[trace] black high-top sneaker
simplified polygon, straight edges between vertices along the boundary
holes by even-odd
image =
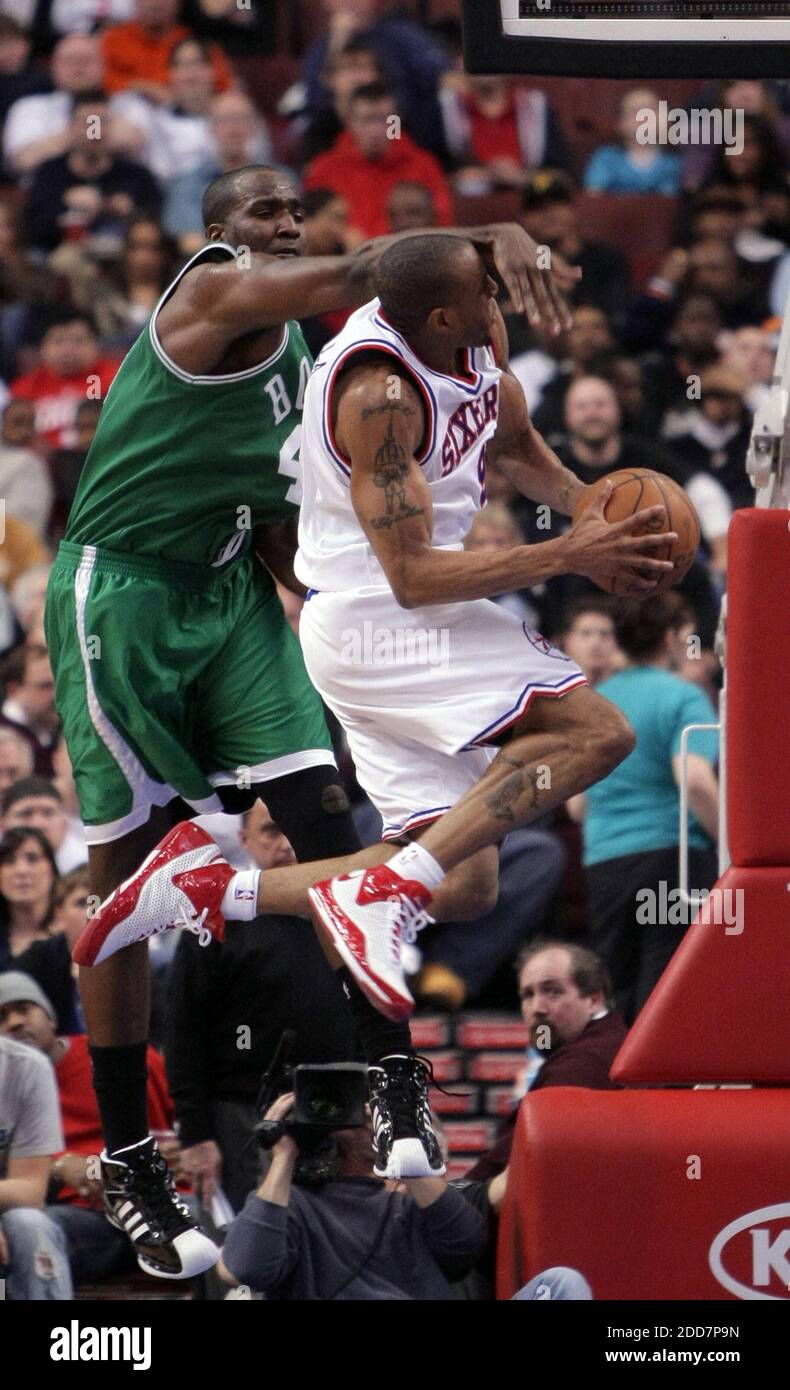
[[[220,1251],[201,1230],[178,1195],[172,1173],[152,1137],[109,1156],[105,1151],[101,1156],[105,1212],[110,1222],[130,1238],[141,1270],[151,1275],[171,1279],[187,1279],[198,1275],[213,1267],[219,1259]]]
[[[432,1067],[425,1059],[412,1055],[391,1055],[381,1059],[378,1064],[369,1067],[369,1096],[372,1113],[374,1146],[377,1156],[373,1171],[379,1177],[396,1179],[441,1176],[446,1170],[433,1128],[428,1095],[428,1081],[432,1079]]]

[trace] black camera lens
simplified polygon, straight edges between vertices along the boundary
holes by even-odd
[[[348,1092],[345,1086],[334,1087],[325,1080],[320,1089],[311,1087],[301,1097],[303,1113],[313,1121],[324,1124],[332,1124],[342,1121],[348,1110]]]

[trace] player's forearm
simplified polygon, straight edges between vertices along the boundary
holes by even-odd
[[[264,1181],[257,1190],[257,1196],[264,1200],[287,1208],[289,1201],[296,1155],[285,1155],[274,1153],[268,1172]]]
[[[562,540],[555,540],[528,546],[519,546],[497,553],[454,552],[430,549],[406,561],[389,577],[399,605],[407,609],[453,602],[460,602],[493,597],[539,584],[567,571]]]
[[[563,465],[559,458],[538,432],[530,426],[521,436],[515,447],[500,459],[501,468],[522,494],[536,503],[545,505],[565,516],[572,516],[586,489],[578,477]]]

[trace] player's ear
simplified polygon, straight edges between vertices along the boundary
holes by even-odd
[[[224,228],[221,224],[213,223],[207,227],[206,235],[209,241],[224,241]]]
[[[454,324],[452,320],[452,311],[443,307],[437,307],[431,311],[426,320],[426,327],[431,331],[446,334],[454,330]]]

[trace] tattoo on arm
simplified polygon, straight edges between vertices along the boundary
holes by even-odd
[[[373,529],[387,529],[401,521],[422,514],[425,509],[410,505],[407,500],[405,482],[408,472],[407,452],[394,436],[392,415],[390,415],[387,431],[375,457],[373,477],[375,485],[384,491],[385,512],[372,519]]]
[[[513,767],[515,771],[505,776],[493,793],[486,798],[486,806],[493,818],[514,825],[517,819],[514,809],[515,805],[525,797],[525,803],[519,810],[518,820],[538,806],[538,768],[527,768],[523,762],[501,754],[501,762]]]

